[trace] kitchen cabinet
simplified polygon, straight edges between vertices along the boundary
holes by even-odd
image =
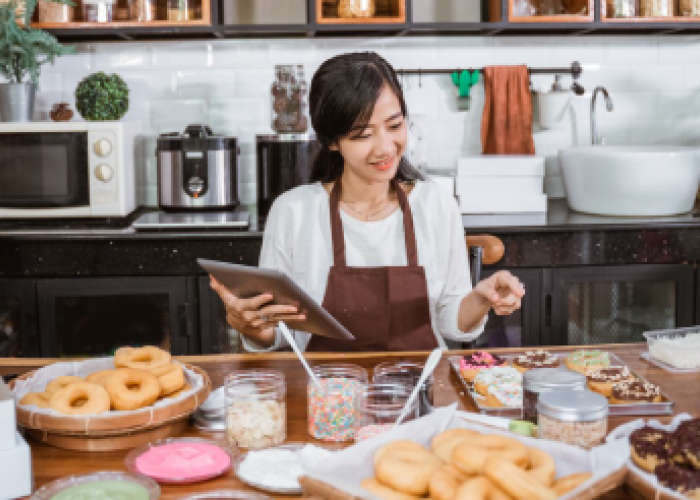
[[[690,326],[695,322],[695,271],[692,265],[680,264],[659,265],[591,266],[545,270],[543,276],[545,292],[545,303],[542,334],[540,341],[542,345],[581,345],[607,343],[627,343],[644,341],[643,331]]]
[[[9,279],[1,279],[0,284],[0,357],[36,357],[40,356],[36,306],[35,288],[33,280]]]
[[[75,357],[109,355],[117,348],[126,345],[156,345],[176,354],[192,354],[198,352],[197,326],[198,312],[194,278],[180,277],[116,277],[112,278],[80,278],[35,280],[39,319],[40,351],[42,357]]]

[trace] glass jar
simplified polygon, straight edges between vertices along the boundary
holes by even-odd
[[[631,18],[636,16],[637,12],[635,0],[606,0],[606,18]]]
[[[145,22],[155,21],[157,17],[156,4],[156,0],[129,0],[129,16],[132,21]]]
[[[74,17],[74,7],[64,4],[60,4],[52,1],[44,0],[40,0],[38,3],[38,20],[42,23],[60,23],[73,21]]]
[[[355,441],[358,442],[373,437],[394,427],[396,421],[399,417],[412,391],[412,387],[401,383],[373,383],[364,387],[358,394],[356,409],[357,413],[356,418]],[[410,407],[402,423],[419,418],[418,410],[419,406],[417,397]]]
[[[377,384],[398,383],[404,384],[412,390],[415,386],[419,379],[425,363],[406,361],[380,363],[374,368],[373,383]],[[433,408],[433,383],[434,379],[431,375],[425,382],[418,395],[419,416],[423,416],[432,412]]]
[[[608,400],[601,395],[590,391],[552,390],[540,394],[537,406],[538,416],[538,433],[540,438],[561,442],[589,449],[599,445],[603,443],[607,432]]]
[[[196,19],[196,13],[195,15],[196,6],[194,0],[167,0],[167,20],[177,22],[184,21],[188,21]]]
[[[643,17],[670,17],[674,16],[674,0],[640,0],[640,15]]]
[[[86,22],[113,22],[113,11],[116,0],[81,0],[82,10],[82,19]]]
[[[271,126],[279,134],[289,133],[305,133],[308,129],[309,123],[308,98],[308,88],[305,79],[303,66],[285,65],[275,65],[275,71],[276,77],[272,84],[271,90],[272,100],[272,109]]]
[[[226,431],[229,444],[244,448],[257,449],[281,444],[286,438],[286,407],[285,400],[286,388],[284,376],[281,372],[270,370],[243,370],[233,372],[226,377],[224,386],[226,409]]]
[[[348,364],[327,364],[315,366],[311,369],[319,381],[319,386],[312,378],[307,381],[308,429],[309,435],[317,439],[328,441],[345,441],[354,440],[356,424],[355,425],[357,399],[360,392],[368,383],[368,378],[366,370],[360,366]]]
[[[118,21],[126,21],[130,20],[130,6],[128,0],[117,0],[115,7],[114,19]]]
[[[338,16],[342,18],[368,18],[374,16],[376,9],[376,5],[375,0],[338,0]]]
[[[688,17],[700,17],[700,0],[679,0],[679,11],[681,16]]]
[[[538,419],[537,404],[541,393],[552,390],[586,390],[587,384],[586,376],[580,373],[556,368],[539,368],[526,371],[523,375],[523,402],[522,419],[536,424]]]

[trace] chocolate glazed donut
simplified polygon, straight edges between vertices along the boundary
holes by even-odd
[[[669,441],[669,450],[671,456],[676,462],[690,466],[697,470],[700,470],[700,419],[693,419],[682,423],[672,435]]]
[[[667,444],[670,434],[666,431],[646,426],[636,430],[630,435],[631,453],[631,457],[635,464],[641,468],[649,472],[654,472],[655,468],[659,465],[667,463],[670,459],[668,451]]]
[[[654,472],[660,483],[685,495],[691,498],[698,498],[700,495],[700,471],[692,469],[687,469],[679,466],[670,461],[665,464],[657,466]]]

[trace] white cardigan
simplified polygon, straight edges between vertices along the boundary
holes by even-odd
[[[458,311],[463,298],[472,288],[462,222],[456,202],[435,183],[428,181],[416,182],[408,197],[413,216],[417,245],[419,265],[425,267],[432,327],[439,345],[445,347],[444,339],[469,342],[482,333],[486,317],[471,332],[461,332],[458,326]],[[267,219],[259,264],[261,268],[275,269],[286,273],[319,304],[323,302],[330,268],[333,264],[333,257],[329,209],[329,195],[320,182],[298,187],[281,195],[272,206]],[[402,217],[402,211],[398,209],[385,219],[377,221],[359,221],[340,210],[343,224],[347,265],[354,267],[405,266],[407,262]],[[254,352],[280,349],[288,344],[278,330],[274,344],[267,349],[244,337],[243,344],[245,349]],[[305,349],[311,335],[302,331],[294,331],[295,340],[301,349]]]

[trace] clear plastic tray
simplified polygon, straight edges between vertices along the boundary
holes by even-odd
[[[31,500],[49,500],[63,491],[75,486],[83,484],[101,481],[109,481],[130,482],[142,486],[147,492],[149,500],[157,500],[160,496],[160,488],[158,484],[150,478],[143,476],[139,476],[119,471],[103,471],[85,475],[77,475],[65,477],[54,481],[37,490],[31,498]]]
[[[231,469],[238,454],[232,450],[224,443],[211,440],[192,438],[170,438],[168,439],[158,440],[133,449],[125,458],[125,465],[130,472],[144,477],[148,477],[160,483],[169,484],[182,484],[193,483],[202,481],[220,476]],[[206,474],[186,477],[159,477],[147,475],[139,470],[136,465],[137,458],[152,448],[170,444],[176,444],[178,443],[202,443],[218,447],[228,455],[229,459],[227,466]]]
[[[450,356],[448,360],[451,367],[462,384],[467,394],[477,408],[480,413],[498,416],[511,417],[522,417],[522,407],[493,407],[484,405],[485,398],[476,392],[471,385],[461,375],[459,365],[461,356]],[[657,403],[650,403],[644,402],[632,404],[609,404],[609,415],[663,415],[672,414],[674,402],[661,390],[662,401]],[[558,369],[567,370],[564,360],[574,350],[566,352],[560,352],[552,353],[560,358],[561,362]],[[613,353],[609,353],[611,366],[627,366],[622,360]],[[502,356],[510,365],[512,361],[518,354]],[[630,369],[631,373],[640,380],[646,382],[646,380]]]
[[[301,486],[294,488],[288,488],[272,487],[268,485],[247,480],[239,474],[240,468],[248,453],[244,453],[237,457],[234,464],[234,471],[239,480],[248,485],[261,490],[273,493],[288,494],[302,494],[303,492]],[[282,450],[297,451],[304,447],[307,443],[287,443],[282,445],[261,449],[263,450],[252,450],[257,452],[284,449]]]
[[[189,494],[178,498],[181,500],[210,500],[227,499],[250,500],[271,500],[271,497],[258,493],[236,490],[216,490],[218,491],[213,491],[202,493]]]
[[[650,353],[645,351],[640,354],[640,358],[657,366],[669,372],[674,373],[695,373],[700,372],[700,367],[692,368],[677,368],[670,365],[653,357],[652,357]]]
[[[681,370],[681,372],[696,371],[700,368],[700,346],[690,350],[696,359],[696,366],[689,368],[679,368],[652,356],[652,347],[661,339],[668,339],[683,338],[690,334],[700,334],[700,326],[689,327],[673,329],[657,330],[642,333],[646,339],[649,352],[649,356],[654,362],[663,363],[662,367],[671,367],[675,370]],[[688,354],[688,347],[680,347],[666,346],[665,349],[671,355],[683,356]]]

